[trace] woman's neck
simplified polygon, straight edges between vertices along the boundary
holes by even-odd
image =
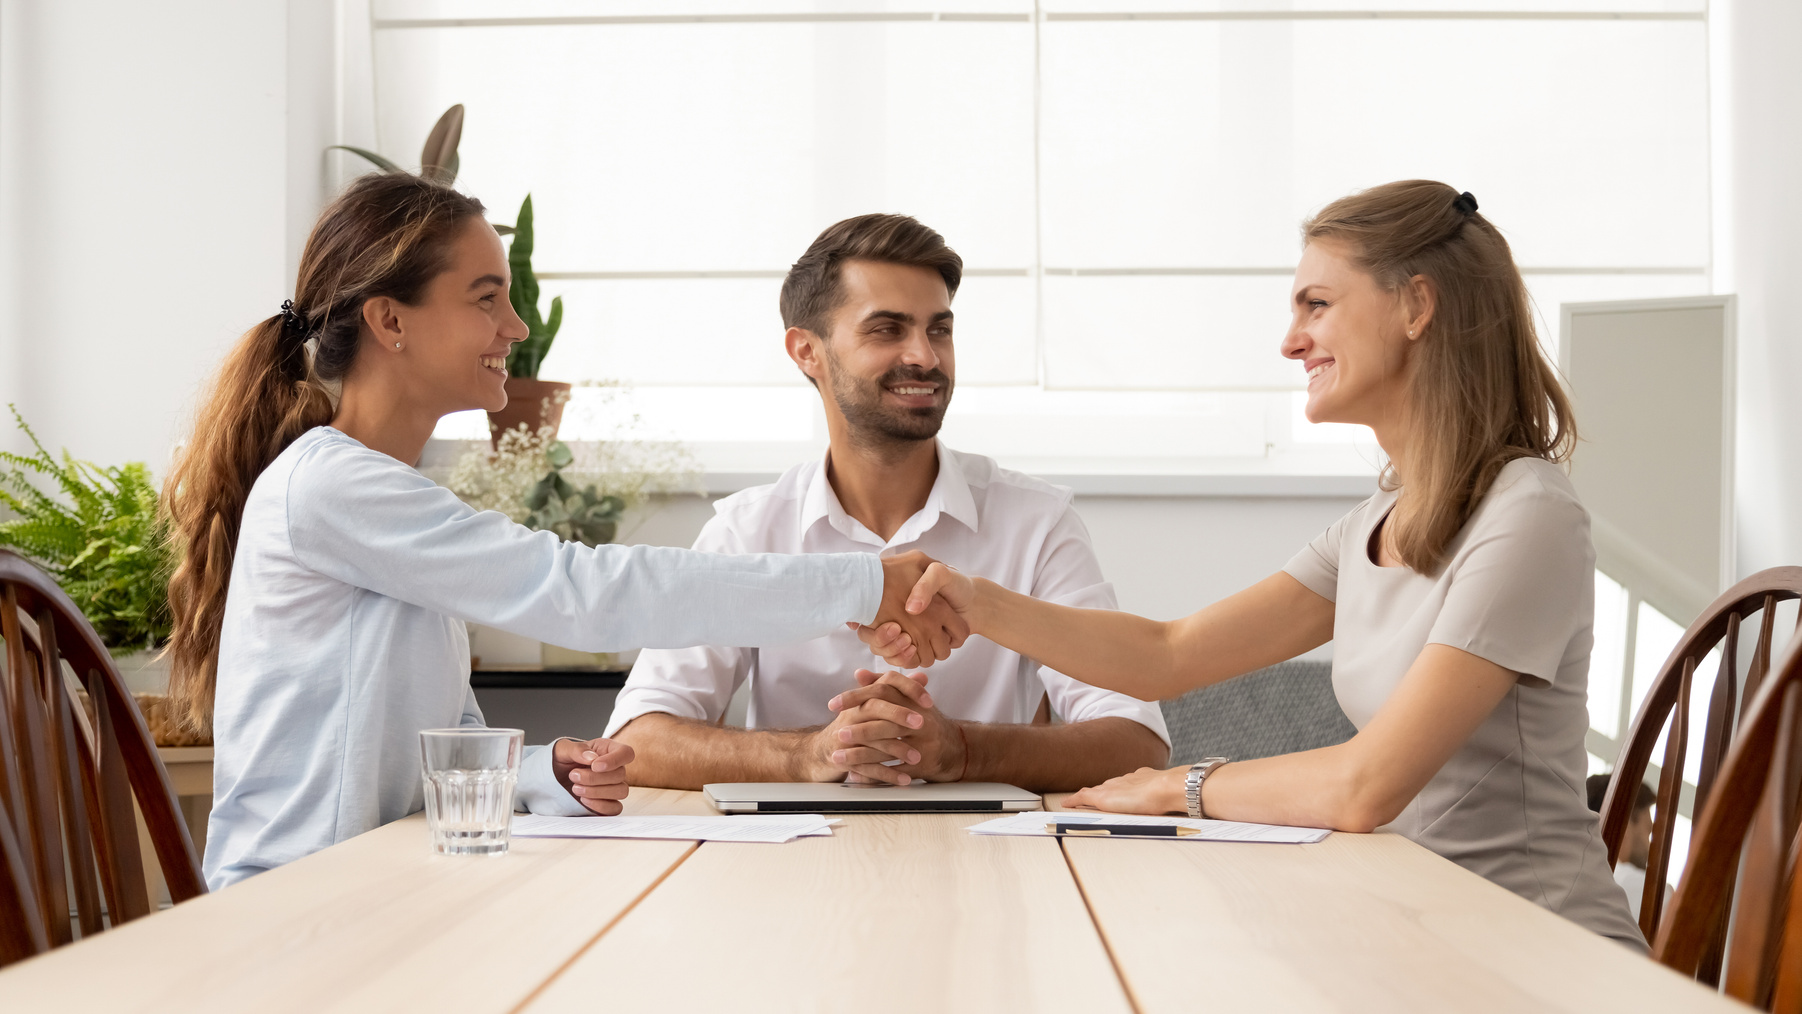
[[[366,446],[411,466],[419,461],[438,420],[436,413],[422,410],[382,384],[362,382],[353,377],[346,377],[338,407],[330,425]]]
[[[1369,423],[1378,444],[1388,459],[1396,475],[1402,477],[1405,483],[1406,468],[1413,432],[1406,403],[1401,398],[1393,398],[1375,420]]]

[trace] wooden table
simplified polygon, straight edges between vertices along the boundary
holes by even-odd
[[[1018,1011],[1636,1011],[1746,1010],[1610,942],[1597,938],[1394,835],[1336,835],[1310,846],[975,837],[962,830],[984,815],[848,816],[833,836],[776,845],[518,838],[505,859],[431,856],[419,814],[236,886],[0,972],[0,1010],[117,1011],[453,1010],[483,1012],[601,1010]],[[697,793],[634,790],[631,812],[711,813]]]

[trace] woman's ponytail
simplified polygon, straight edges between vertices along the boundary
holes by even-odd
[[[202,402],[193,433],[163,485],[163,510],[179,561],[168,588],[174,623],[169,647],[171,711],[178,722],[197,732],[210,730],[220,637],[228,588],[244,507],[258,475],[305,431],[330,422],[335,409],[329,386],[348,373],[361,341],[361,309],[367,299],[384,295],[414,304],[428,281],[447,266],[450,246],[460,225],[483,214],[481,202],[436,183],[403,172],[362,176],[325,210],[308,240],[293,301],[243,335],[229,353]]]
[[[193,435],[164,484],[164,510],[180,561],[168,589],[174,620],[171,642],[170,694],[178,721],[198,731],[209,727],[218,644],[237,533],[246,500],[257,476],[299,435],[332,419],[332,404],[324,391],[306,379],[304,350],[297,348],[280,315],[263,321],[244,335],[230,352],[200,409]]]

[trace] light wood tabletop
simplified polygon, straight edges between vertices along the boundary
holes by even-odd
[[[1192,1011],[1202,996],[1214,1010],[1281,1010],[1287,1012],[1547,1012],[1749,1010],[1629,950],[1595,935],[1460,867],[1397,834],[1336,834],[1312,845],[1065,839],[1066,857],[1139,1014]],[[1061,810],[1064,793],[1046,797],[1047,809]]]
[[[1131,1010],[1055,839],[972,836],[964,829],[993,815],[847,815],[832,838],[806,838],[782,845],[708,844],[701,848],[525,1009],[535,1013],[573,1009],[593,997],[621,1010],[840,1011],[1076,1011],[1112,1014]]]
[[[425,821],[418,814],[230,888],[0,972],[0,1010],[119,1011],[443,1010],[541,1013],[583,1006],[618,1010],[1129,1011],[1546,1011],[1746,1010],[1392,835],[1335,835],[1314,846],[974,837],[964,829],[987,815],[849,815],[831,836],[778,845],[517,838],[508,857],[477,860],[430,855]],[[698,793],[634,789],[628,813],[710,814]]]
[[[0,972],[0,1010],[236,1012],[398,1010],[510,1011],[584,948],[695,847],[691,842],[515,839],[508,856],[475,858],[432,855],[424,814],[415,814],[283,867]]]
[[[1223,844],[1193,848],[1186,842],[1067,840],[1064,851],[1142,1014],[1193,1010],[1200,995],[1219,1010],[1388,1011],[1550,1012],[1746,1010],[1624,947],[1605,940],[1454,865],[1397,834],[1336,834],[1314,845]]]

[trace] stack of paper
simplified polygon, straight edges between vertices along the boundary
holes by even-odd
[[[565,817],[517,813],[512,820],[511,835],[524,838],[543,837],[641,839],[782,843],[804,836],[831,836],[831,826],[841,822],[818,814],[737,815],[727,816],[599,816]]]
[[[1178,838],[1157,837],[1181,841],[1231,841],[1302,844],[1318,842],[1332,832],[1325,829],[1282,826],[1202,819],[1071,812],[1032,812],[1015,814],[971,826],[968,830],[974,834],[996,835],[1049,836],[1048,824],[1083,824],[1113,827],[1126,826],[1161,827],[1175,826],[1195,829],[1199,833]]]

